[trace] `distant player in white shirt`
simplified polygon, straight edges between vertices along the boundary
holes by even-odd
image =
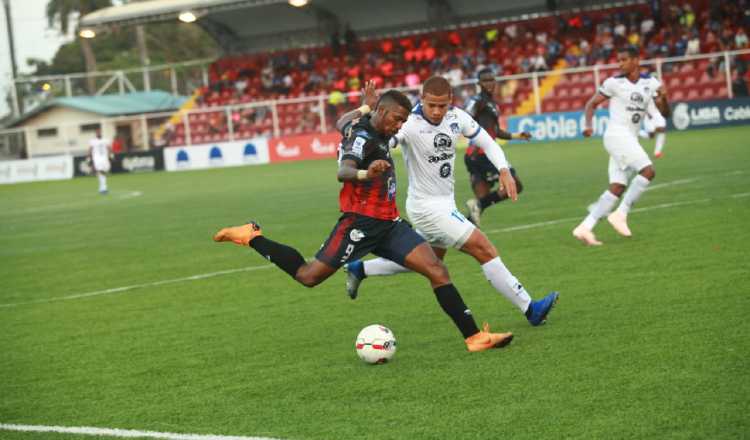
[[[110,170],[111,166],[110,161],[111,151],[109,142],[103,139],[101,133],[101,129],[96,129],[96,137],[91,139],[89,142],[89,158],[96,173],[99,181],[99,194],[106,194],[108,192],[106,175]]]
[[[392,147],[399,143],[403,148],[404,158],[408,172],[408,190],[406,208],[410,220],[419,234],[430,243],[438,257],[442,259],[450,246],[473,256],[479,262],[486,277],[493,287],[522,311],[532,325],[539,325],[545,322],[547,315],[557,300],[558,293],[554,292],[539,301],[533,301],[523,285],[510,272],[500,258],[496,249],[486,236],[462,215],[456,207],[454,194],[456,145],[462,135],[484,150],[491,163],[499,170],[500,180],[513,201],[517,200],[517,190],[503,151],[490,135],[465,111],[451,105],[453,99],[451,86],[447,80],[441,77],[432,77],[425,82],[422,89],[421,102],[413,110],[407,121],[391,142]],[[361,281],[368,275],[390,275],[410,270],[384,258],[377,258],[372,260],[353,262],[347,265],[348,274],[347,291],[352,299],[356,298]]]
[[[661,113],[655,106],[652,101],[645,118],[644,117],[642,128],[638,135],[643,138],[655,138],[654,158],[660,158],[663,154],[663,150],[666,139],[666,131],[667,121]]]
[[[593,132],[591,125],[594,109],[606,100],[610,100],[609,108],[610,120],[603,137],[604,146],[610,156],[609,165],[609,187],[589,209],[589,214],[573,231],[573,235],[587,245],[601,245],[594,235],[593,230],[599,219],[610,213],[619,200],[619,207],[607,217],[608,221],[621,236],[630,237],[632,234],[627,224],[627,216],[632,206],[641,196],[655,176],[655,171],[649,157],[638,142],[638,133],[640,124],[647,113],[657,109],[662,115],[669,116],[670,110],[663,85],[656,78],[640,73],[638,48],[628,47],[618,52],[618,59],[621,75],[609,78],[603,82],[598,91],[586,104],[584,136],[590,137]],[[637,174],[631,180],[631,174]]]

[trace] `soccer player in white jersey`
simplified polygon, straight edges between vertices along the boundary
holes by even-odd
[[[589,209],[589,214],[573,231],[573,235],[587,245],[594,246],[603,244],[594,235],[593,230],[599,219],[608,214],[607,220],[620,235],[627,237],[632,235],[627,223],[627,216],[631,208],[647,188],[655,176],[655,170],[648,156],[639,143],[637,134],[641,123],[648,110],[656,107],[662,115],[669,116],[670,111],[664,87],[656,78],[640,73],[638,48],[626,47],[618,52],[618,59],[621,75],[611,77],[604,81],[597,92],[587,103],[585,109],[585,124],[583,135],[589,138],[593,133],[591,126],[594,109],[606,100],[610,100],[609,106],[610,120],[603,137],[604,146],[610,156],[609,163],[609,187]],[[618,209],[609,214],[619,201]],[[636,175],[630,180],[632,174]]]
[[[89,157],[99,182],[99,194],[107,194],[108,190],[106,176],[111,167],[110,162],[110,158],[111,152],[109,143],[102,138],[101,129],[96,129],[96,137],[91,139],[89,142]]]
[[[661,113],[655,106],[652,101],[645,118],[644,117],[642,129],[638,134],[643,138],[655,138],[654,158],[660,158],[663,154],[663,149],[666,138],[666,131],[667,121]]]
[[[503,151],[490,135],[466,112],[451,105],[453,99],[451,86],[446,79],[436,76],[428,79],[423,85],[420,102],[414,109],[406,122],[396,136],[391,139],[391,146],[402,145],[408,173],[408,190],[406,208],[410,220],[416,229],[430,244],[439,258],[443,259],[449,247],[454,247],[474,257],[480,264],[485,276],[493,287],[516,306],[526,317],[531,324],[536,326],[544,323],[559,295],[556,291],[538,301],[533,301],[527,291],[501,260],[496,249],[483,232],[477,228],[458,211],[455,202],[454,190],[455,180],[454,173],[457,142],[461,136],[467,137],[477,146],[483,149],[487,157],[499,171],[501,182],[512,200],[517,200],[517,190]],[[404,267],[383,257],[366,261],[356,261],[348,264],[347,291],[352,299],[356,298],[360,282],[369,275],[389,275],[410,271]]]

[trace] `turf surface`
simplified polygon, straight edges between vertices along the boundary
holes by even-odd
[[[356,302],[347,299],[342,272],[315,289],[304,288],[250,250],[210,242],[216,228],[256,218],[270,238],[296,246],[305,256],[313,256],[337,220],[336,162],[323,161],[190,172],[112,176],[110,196],[97,195],[95,178],[0,187],[0,423],[103,427],[187,433],[262,436],[290,439],[483,439],[497,438],[744,439],[750,431],[750,326],[744,318],[750,310],[748,251],[750,244],[750,127],[669,133],[664,158],[657,160],[655,188],[644,195],[630,219],[633,239],[619,238],[604,220],[597,229],[602,248],[584,248],[569,233],[606,186],[607,156],[598,140],[509,146],[505,149],[526,185],[520,201],[491,207],[483,216],[483,227],[509,267],[536,297],[558,289],[562,296],[545,327],[531,328],[520,313],[491,289],[474,260],[454,251],[445,259],[454,281],[477,318],[517,337],[507,349],[469,355],[457,331],[441,312],[426,281],[413,274],[365,279]],[[375,322],[391,327],[399,343],[393,363],[369,367],[357,359],[352,343],[360,328]],[[0,439],[86,439],[79,435],[0,432]],[[470,195],[466,173],[459,157],[457,175],[458,206]],[[406,190],[405,166],[398,158],[399,200],[403,207]],[[233,269],[240,271],[187,280],[183,278]]]

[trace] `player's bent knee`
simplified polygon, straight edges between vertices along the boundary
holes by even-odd
[[[428,267],[428,277],[432,283],[437,285],[442,284],[446,284],[450,282],[450,277],[448,271],[446,267],[441,261],[436,259],[435,261],[430,263]]]

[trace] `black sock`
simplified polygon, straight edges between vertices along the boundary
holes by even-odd
[[[270,261],[289,274],[294,279],[298,269],[306,263],[304,257],[295,249],[290,247],[273,241],[263,236],[258,236],[251,240],[249,245],[253,248],[262,256]]]
[[[465,304],[456,288],[451,283],[434,289],[435,294],[440,305],[447,315],[448,314],[466,339],[480,331],[479,330],[470,311]]]
[[[504,200],[508,198],[504,192],[502,196],[495,191],[494,191],[479,200],[481,209],[483,210],[492,205]]]

